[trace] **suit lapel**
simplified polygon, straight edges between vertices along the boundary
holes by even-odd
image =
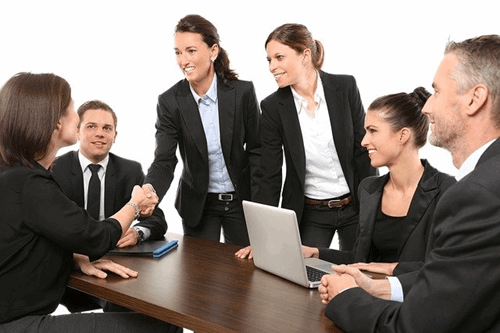
[[[71,174],[72,172],[71,180],[75,201],[79,207],[84,207],[84,195],[83,178],[82,167],[79,160],[78,155],[78,151],[73,151],[71,158]]]
[[[114,214],[114,205],[116,189],[117,180],[116,179],[116,173],[114,159],[110,153],[105,176],[105,190],[104,203],[105,205],[104,210],[104,214],[105,218],[106,218]]]
[[[372,241],[373,231],[378,211],[380,210],[381,198],[383,193],[383,189],[389,178],[388,174],[385,175],[374,179],[372,184],[365,188],[361,186],[359,188],[359,193],[360,207],[362,207],[359,212],[359,231],[358,235],[359,239],[355,241],[363,247],[357,249],[355,261],[362,261],[371,260],[370,256]]]
[[[422,218],[430,204],[439,193],[437,175],[437,170],[432,167],[426,162],[424,164],[424,172],[411,201],[409,210],[407,214],[407,218],[403,220],[405,224],[402,229],[401,238],[402,241],[398,252],[398,256],[400,255],[409,237]]]
[[[199,151],[205,164],[208,168],[208,151],[206,139],[202,122],[197,103],[194,99],[189,87],[189,84],[187,80],[183,80],[180,85],[177,94],[178,102],[181,118],[182,118],[186,128],[185,135],[190,135],[192,139]]]
[[[235,90],[232,88],[222,84],[218,80],[217,85],[217,90],[219,113],[219,121],[220,137],[222,149],[226,164],[228,164],[230,160],[230,156],[232,140],[233,136],[235,111]]]
[[[303,140],[302,133],[295,104],[292,93],[289,87],[287,87],[280,90],[278,102],[278,109],[283,126],[284,138],[285,144],[288,148],[293,165],[300,180],[303,187],[305,183],[305,171],[306,167],[304,143]]]
[[[350,160],[348,154],[353,148],[348,146],[353,140],[346,137],[346,127],[349,128],[348,124],[350,120],[346,118],[346,112],[342,112],[343,104],[342,97],[338,92],[339,87],[332,77],[328,76],[323,72],[320,72],[321,79],[323,84],[324,93],[329,114],[333,137],[338,157],[342,167],[342,169],[347,179],[347,171],[349,171],[349,167],[346,163]]]

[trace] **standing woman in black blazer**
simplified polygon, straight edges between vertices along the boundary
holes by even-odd
[[[130,201],[112,216],[101,221],[96,220],[87,212],[65,196],[53,178],[50,168],[59,149],[76,143],[79,118],[74,109],[70,87],[66,80],[53,74],[19,73],[7,81],[0,91],[0,230],[0,327],[0,332],[74,332],[77,327],[79,332],[171,332],[178,329],[160,321],[137,313],[75,314],[64,316],[52,316],[62,298],[72,269],[76,267],[86,274],[103,278],[107,276],[102,270],[109,270],[126,278],[138,276],[136,272],[106,260],[89,262],[89,258],[98,259],[112,249],[140,212],[152,212],[158,198],[147,199],[139,185],[134,187]]]
[[[241,201],[253,199],[257,191],[257,174],[260,155],[259,122],[260,114],[254,88],[251,82],[238,80],[235,72],[229,68],[229,58],[220,45],[218,33],[214,25],[199,15],[188,15],[179,21],[175,30],[175,52],[178,64],[185,78],[159,96],[157,110],[155,159],[149,169],[145,182],[150,184],[162,199],[172,182],[177,161],[176,152],[178,145],[183,163],[183,171],[178,187],[175,205],[182,219],[184,231],[186,235],[219,241],[221,229],[223,229],[225,242],[241,245],[249,245],[248,236]]]
[[[299,24],[285,24],[275,29],[268,37],[265,43],[269,68],[280,88],[261,102],[262,115],[261,130],[262,154],[259,169],[262,177],[257,201],[278,207],[282,185],[283,149],[286,160],[286,176],[283,188],[281,207],[295,210],[298,219],[302,243],[311,246],[329,247],[335,232],[337,230],[341,249],[348,250],[353,247],[358,220],[358,209],[357,190],[359,182],[366,177],[377,173],[371,166],[367,152],[360,143],[364,135],[364,110],[354,77],[347,75],[334,75],[321,71],[324,55],[323,45],[314,39],[306,27]],[[244,257],[250,252],[244,248],[238,255]]]

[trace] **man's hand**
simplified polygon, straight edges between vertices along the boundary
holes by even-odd
[[[383,274],[387,276],[392,276],[395,268],[398,264],[398,262],[392,263],[379,263],[374,262],[370,263],[360,263],[350,264],[349,266],[362,270],[370,272]]]
[[[373,296],[383,299],[390,300],[391,298],[391,290],[389,281],[386,279],[372,279],[363,273],[358,269],[349,264],[349,266],[343,265],[335,266],[332,269],[336,272],[343,275],[348,275],[352,277],[357,285]]]
[[[248,257],[248,259],[253,259],[253,254],[251,246],[247,246],[247,247],[241,249],[235,253],[235,257],[236,256],[243,259]]]
[[[351,275],[347,274],[340,274],[336,272],[331,274],[327,274],[322,277],[320,286],[318,288],[322,302],[325,304],[327,304],[335,297],[340,293],[347,289],[358,287],[355,280]],[[338,265],[333,267],[339,267]]]
[[[158,203],[158,197],[155,193],[151,193],[151,189],[150,186],[146,186],[146,192],[140,186],[136,185],[133,189],[132,194],[132,201],[136,203],[139,207],[141,216],[146,217],[151,216],[155,208]]]
[[[74,261],[77,267],[85,274],[90,276],[94,276],[102,279],[106,279],[107,275],[104,271],[109,271],[114,273],[124,278],[134,277],[134,278],[138,276],[138,272],[132,270],[128,268],[121,265],[115,263],[110,260],[103,259],[92,262],[90,262],[88,257],[83,255],[74,254]]]
[[[123,236],[121,237],[116,246],[119,248],[123,248],[128,246],[132,246],[137,244],[137,230],[133,228],[129,228]]]

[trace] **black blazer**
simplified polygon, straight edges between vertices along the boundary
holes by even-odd
[[[120,238],[122,230],[117,220],[111,218],[100,221],[94,220],[88,213],[66,197],[55,182],[51,173],[38,164],[32,169],[18,165],[0,169],[0,210],[2,231],[0,233],[0,324],[31,315],[46,315],[55,311],[65,290],[73,266],[73,253],[79,253],[97,259],[114,247]]]
[[[448,188],[457,182],[455,178],[440,172],[429,164],[426,160],[421,160],[424,167],[424,172],[419,182],[412,199],[407,216],[404,220],[404,231],[401,237],[402,241],[398,253],[398,262],[424,262],[427,251],[427,247],[436,204]],[[373,230],[380,205],[384,187],[389,179],[390,173],[379,177],[370,177],[363,180],[360,185],[359,190],[360,209],[359,218],[359,223],[356,242],[352,251],[342,251],[331,249],[320,249],[320,258],[338,264],[346,264],[358,262],[372,262],[376,256],[372,241]]]
[[[294,210],[300,223],[303,211],[306,162],[303,140],[298,116],[290,86],[279,89],[261,102],[262,116],[262,127],[261,131],[262,153],[259,169],[262,177],[257,201],[270,205],[278,206],[282,184],[283,149],[285,154],[286,164],[286,176],[283,188],[282,199],[282,207]],[[360,181],[368,176],[376,174],[376,170],[371,166],[366,149],[360,145],[365,133],[364,126],[364,109],[354,77],[346,75],[334,75],[320,71],[326,101],[328,108],[335,145],[346,181],[357,205],[357,189]]]
[[[202,122],[197,104],[192,95],[188,81],[184,79],[159,96],[157,110],[155,158],[148,171],[145,182],[153,185],[161,200],[166,193],[173,179],[175,167],[177,163],[176,152],[178,145],[183,163],[183,170],[178,187],[175,205],[184,223],[191,227],[196,227],[200,222],[208,191],[209,171],[208,150]],[[239,200],[251,200],[257,191],[257,177],[260,154],[259,124],[260,113],[253,84],[247,81],[230,80],[227,86],[218,80],[217,89],[221,143],[225,163]]]
[[[359,288],[353,288],[345,291],[333,299],[327,307],[326,313],[343,331],[351,332],[500,332],[500,326],[500,140],[497,139],[483,154],[472,172],[446,191],[436,206],[434,223],[431,237],[433,248],[427,257],[424,265],[418,274],[414,285],[402,303],[384,300],[373,297]]]
[[[106,218],[113,215],[118,211],[130,200],[132,191],[135,185],[142,185],[144,180],[144,176],[141,165],[137,162],[119,157],[109,152],[109,160],[105,176],[105,205],[104,210]],[[78,156],[78,151],[71,151],[57,158],[53,166],[53,175],[59,185],[68,198],[77,203],[78,206],[84,207],[84,190],[82,170]],[[137,225],[149,228],[151,231],[150,239],[160,239],[167,232],[167,225],[163,211],[158,206],[151,217],[144,218],[140,217]]]

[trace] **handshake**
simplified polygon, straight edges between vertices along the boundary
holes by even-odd
[[[145,184],[141,187],[137,185],[133,187],[131,199],[139,208],[141,217],[146,217],[151,216],[155,208],[159,201],[159,197],[157,196],[156,192],[151,184]]]

